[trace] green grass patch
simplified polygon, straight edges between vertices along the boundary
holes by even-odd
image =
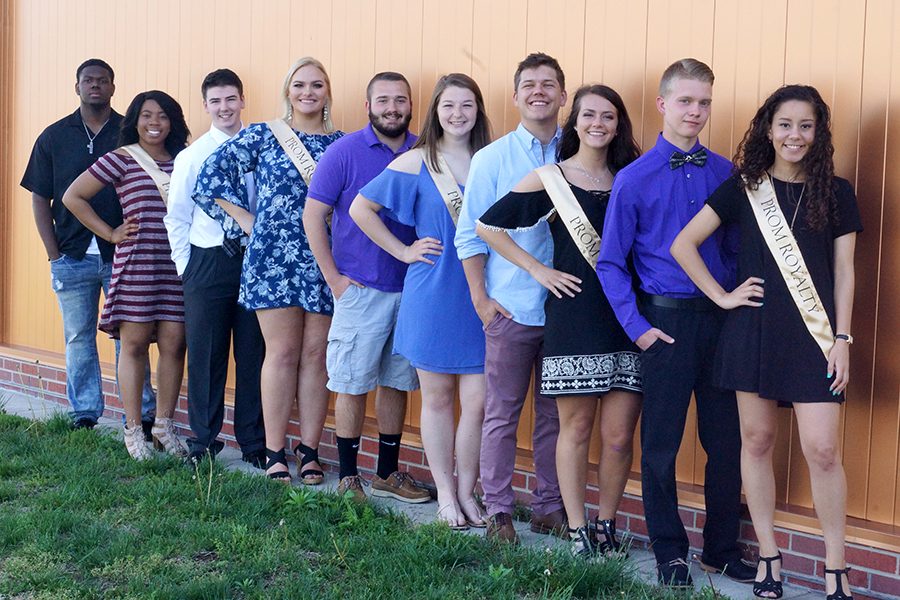
[[[639,583],[626,560],[590,565],[569,556],[566,551],[519,549],[491,544],[479,536],[457,534],[440,525],[415,526],[404,517],[369,505],[356,505],[349,499],[304,488],[289,488],[261,477],[228,471],[207,461],[194,471],[173,459],[162,457],[139,464],[129,458],[121,442],[103,431],[71,431],[64,416],[37,423],[0,412],[0,598],[42,599],[368,599],[516,599],[549,598],[658,599],[690,597]],[[692,597],[714,599],[715,592],[709,589]]]

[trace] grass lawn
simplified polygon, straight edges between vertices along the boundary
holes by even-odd
[[[205,463],[195,473],[169,457],[138,463],[129,458],[121,442],[103,431],[70,431],[64,416],[40,423],[0,412],[0,600],[92,598],[179,599],[196,598],[298,599],[393,598],[402,599],[557,598],[685,598],[687,594],[674,594],[637,582],[627,561],[611,561],[589,566],[568,556],[564,550],[553,552],[496,546],[477,536],[454,533],[439,525],[415,526],[405,518],[367,505],[359,506],[342,497],[284,485]],[[715,591],[708,589],[694,597],[714,599]]]

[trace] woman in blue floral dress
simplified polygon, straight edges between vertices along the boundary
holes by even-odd
[[[231,244],[249,235],[244,258],[239,303],[256,312],[267,348],[261,375],[262,401],[266,435],[267,473],[271,478],[290,482],[284,448],[287,425],[296,398],[301,419],[301,442],[294,450],[300,461],[302,483],[319,485],[323,477],[317,454],[327,408],[325,349],[334,301],[310,250],[302,222],[308,186],[267,122],[248,126],[209,157],[200,172],[193,199],[211,216],[222,223]],[[331,95],[330,80],[321,62],[305,56],[292,65],[283,83],[284,118],[315,161],[343,132],[335,131],[330,117]],[[237,191],[246,172],[253,172],[257,192],[255,207],[247,205],[244,194]]]

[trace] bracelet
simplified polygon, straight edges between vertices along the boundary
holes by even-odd
[[[854,339],[852,335],[848,334],[840,333],[834,336],[835,341],[836,340],[843,340],[847,342],[848,344],[852,344]]]

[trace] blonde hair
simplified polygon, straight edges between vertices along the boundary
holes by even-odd
[[[291,122],[293,110],[289,97],[289,90],[292,79],[297,70],[303,67],[311,65],[319,69],[322,73],[327,87],[326,92],[326,101],[323,110],[323,128],[326,133],[332,133],[335,129],[331,116],[332,96],[332,91],[330,79],[324,65],[318,60],[312,57],[307,56],[299,59],[292,64],[285,77],[282,89],[282,98],[284,110],[282,118],[289,123]]]
[[[659,95],[665,97],[670,90],[672,82],[677,79],[687,79],[700,81],[712,85],[715,79],[714,74],[710,67],[704,63],[694,58],[685,58],[677,61],[667,67],[661,77],[659,88]]]

